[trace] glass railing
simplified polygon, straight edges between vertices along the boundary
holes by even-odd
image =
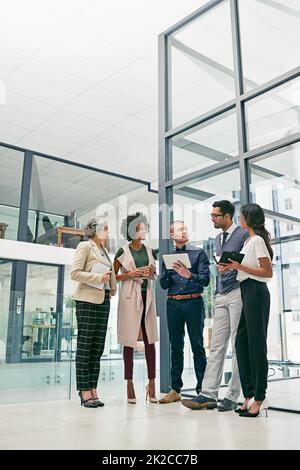
[[[76,393],[76,383],[75,360],[77,344],[77,326],[75,310],[75,302],[72,296],[58,296],[41,292],[14,292],[0,288],[0,304],[1,308],[0,323],[0,403],[27,402],[48,400],[67,399],[73,397]],[[111,304],[111,312],[107,331],[105,347],[101,362],[99,382],[113,388],[116,382],[123,382],[123,365],[122,350],[116,340],[116,312],[117,304],[115,299]],[[138,349],[135,353],[135,377],[143,386],[146,379],[144,353]]]
[[[74,301],[72,296],[58,296],[44,292],[14,292],[1,288],[0,296],[0,403],[26,402],[74,398],[76,391],[76,383],[75,360],[77,344],[77,326]],[[110,396],[114,396],[121,389],[125,396],[123,360],[121,347],[117,344],[116,329],[117,298],[112,298],[111,309],[104,352],[101,361],[99,384],[101,388],[106,387]],[[300,366],[299,362],[273,360],[269,360],[269,374],[270,390],[274,389],[273,403],[281,403],[282,392],[295,397],[299,394],[300,381],[292,380],[300,377]],[[192,353],[187,335],[185,345],[185,358],[183,378],[184,384],[184,393],[194,393],[195,377]],[[134,377],[137,391],[143,388],[147,378],[143,348],[141,343],[135,355]],[[227,387],[231,374],[231,356],[229,350],[225,362],[221,388]],[[207,355],[209,351],[212,319],[207,318],[205,322],[204,341]],[[157,365],[159,369],[159,349],[157,345]],[[297,405],[293,402],[289,407],[295,409]]]

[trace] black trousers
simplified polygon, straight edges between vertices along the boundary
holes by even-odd
[[[100,359],[104,350],[110,306],[109,292],[105,293],[105,301],[101,304],[96,304],[80,301],[76,301],[76,313],[78,329],[76,359],[76,372],[77,390],[85,391],[97,388],[98,381],[100,370]]]
[[[205,315],[203,299],[201,297],[193,299],[181,300],[167,299],[167,315],[169,338],[171,345],[171,374],[172,388],[179,393],[183,385],[182,378],[182,374],[184,366],[184,346],[185,326],[186,324],[194,359],[194,367],[197,379],[197,384],[196,389],[200,390],[201,388],[207,361],[205,351],[203,344],[203,332]]]
[[[248,279],[240,283],[243,306],[236,337],[236,353],[240,377],[243,393],[245,398],[249,398],[254,396],[255,400],[262,401],[265,397],[267,386],[268,369],[267,350],[267,332],[269,319],[270,305],[270,294],[268,289],[266,283],[250,279]]]

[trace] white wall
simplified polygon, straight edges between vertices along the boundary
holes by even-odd
[[[1,239],[0,242],[0,258],[16,260],[22,260],[32,262],[37,262],[53,264],[66,265],[72,264],[73,258],[75,251],[74,249],[44,245],[35,244],[24,242]]]

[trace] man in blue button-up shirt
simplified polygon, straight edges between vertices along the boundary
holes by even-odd
[[[209,283],[209,261],[203,249],[197,247],[189,244],[189,240],[187,228],[183,221],[176,221],[170,225],[170,237],[175,241],[175,248],[172,254],[181,253],[187,253],[192,267],[188,269],[179,262],[173,263],[173,270],[167,270],[163,262],[160,284],[163,289],[168,290],[167,311],[167,316],[169,336],[171,347],[171,371],[172,389],[164,398],[160,400],[160,403],[169,403],[181,400],[180,392],[183,385],[182,378],[182,374],[184,366],[184,344],[185,324],[187,328],[194,357],[194,366],[197,379],[196,392],[200,392],[206,365],[206,356],[203,344],[203,333],[205,313],[202,295],[203,290]]]

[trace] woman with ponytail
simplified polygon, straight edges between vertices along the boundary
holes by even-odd
[[[228,269],[238,269],[237,279],[240,283],[243,305],[240,322],[238,327],[236,339],[236,353],[243,394],[245,399],[243,405],[237,411],[241,417],[256,417],[264,408],[267,412],[268,405],[265,397],[267,386],[268,367],[267,352],[267,332],[270,308],[270,294],[266,284],[273,276],[272,266],[273,252],[270,242],[270,235],[265,226],[265,218],[263,210],[258,204],[247,204],[241,208],[240,220],[241,227],[249,231],[249,237],[246,241],[241,252],[244,256],[241,264],[231,260],[230,264],[227,265]]]

